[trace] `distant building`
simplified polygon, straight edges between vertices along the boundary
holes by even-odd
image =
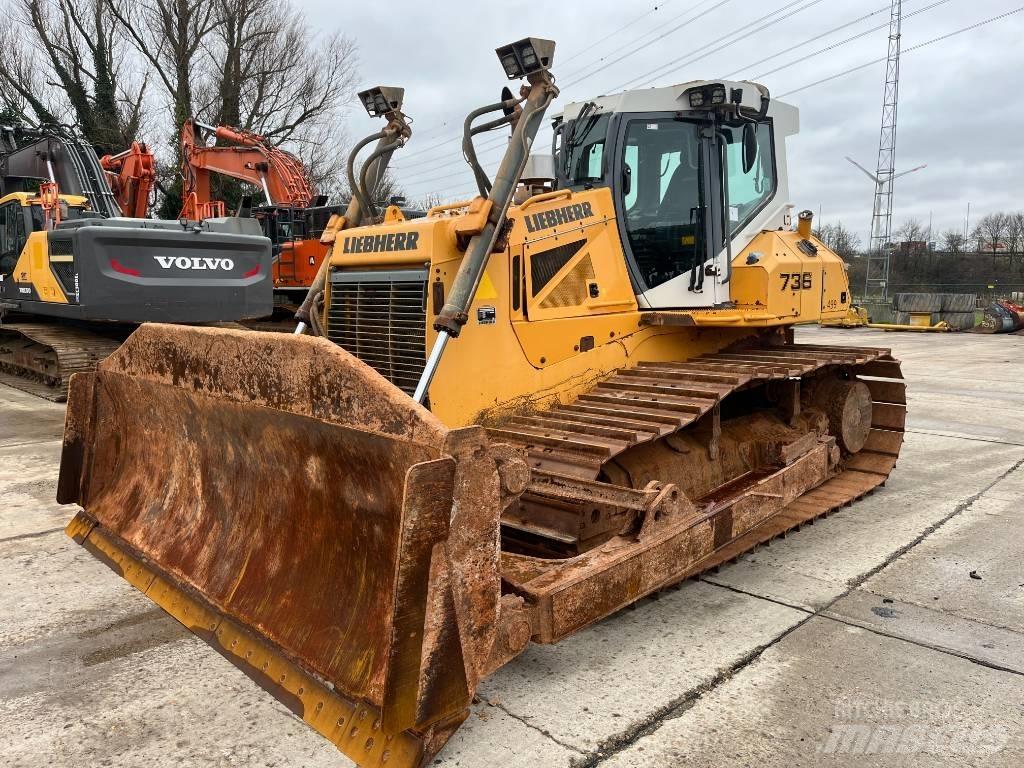
[[[914,255],[925,252],[928,248],[928,243],[924,241],[901,241],[896,246],[896,253],[901,256]]]

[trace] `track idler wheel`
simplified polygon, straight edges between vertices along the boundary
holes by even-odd
[[[872,397],[867,384],[859,380],[834,377],[823,379],[814,391],[814,400],[827,416],[830,433],[834,435],[843,451],[849,454],[858,453],[864,446],[872,426]]]

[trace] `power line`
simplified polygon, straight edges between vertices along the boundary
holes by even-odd
[[[674,0],[664,0],[659,5],[655,5],[652,9],[637,17],[632,21],[596,41],[591,42],[574,54],[565,59],[561,63],[562,66],[572,61],[606,41],[614,37],[621,35],[621,33],[660,10]],[[710,2],[710,0],[705,0],[705,2]]]
[[[876,10],[850,21],[804,40],[794,45],[739,68],[722,76],[722,79],[729,79],[754,67],[813,43],[826,36],[859,23],[881,13],[889,11],[890,5],[886,4]]]
[[[733,0],[719,0],[714,6],[693,16],[682,23],[666,31],[659,34],[653,39],[618,58],[599,67],[583,77],[568,82],[562,87],[568,87],[584,80],[604,69],[628,57],[647,46],[660,40]],[[408,156],[416,157],[445,145],[461,140],[461,136],[455,135],[431,145],[417,149]],[[406,164],[406,168],[416,167],[426,161],[415,161],[414,163]],[[615,32],[601,39],[605,40],[619,32]],[[647,33],[636,40],[641,39],[652,33]],[[705,0],[696,7],[711,1]],[[680,16],[690,13],[692,8]]]
[[[657,29],[646,32],[610,50],[604,51],[601,55],[580,67],[564,72],[562,76],[569,80],[584,71],[595,65],[605,61],[606,59],[653,35],[659,35],[656,39],[643,44],[648,45],[686,26],[698,18],[709,13],[719,6],[732,0],[719,1],[715,7],[694,16],[676,27],[665,32],[661,29]],[[688,15],[697,11],[702,7],[716,0],[704,0],[667,21],[665,25],[669,25]],[[624,58],[641,48],[637,48],[622,58]],[[619,32],[615,32],[605,38],[617,35]],[[592,47],[597,48],[597,42]],[[571,81],[567,85],[572,85]]]
[[[429,169],[424,168],[423,173],[428,173],[433,170],[438,170],[446,164],[449,160],[431,157],[413,161],[412,163],[404,162],[396,164],[396,173],[407,170],[427,165]],[[689,18],[684,22],[662,33],[649,42],[656,42],[726,4],[732,0],[719,0],[715,5]],[[570,82],[562,87],[567,87],[582,81],[631,55],[635,52],[638,48],[595,69],[582,78]],[[737,30],[737,32],[759,23],[765,19],[793,7],[807,0],[791,0],[793,1]],[[460,140],[460,136],[455,136],[426,147],[418,149],[415,153],[411,153],[414,157]],[[489,151],[501,145],[503,137],[499,137],[494,143],[482,142],[478,147],[479,152]],[[719,50],[720,48],[709,51],[705,54],[691,57],[687,63],[691,63]],[[796,11],[804,10],[824,0],[812,0],[808,4]],[[726,35],[697,51],[701,51],[730,36]],[[734,40],[727,44],[731,44],[763,28],[762,27]],[[421,179],[421,183],[426,183],[435,179]],[[787,17],[782,17],[772,22],[773,24]]]
[[[776,73],[813,57],[827,52],[872,33],[889,27],[889,23],[887,22],[832,44],[775,68],[756,75],[752,79],[757,80]],[[902,14],[903,19],[909,18],[950,2],[950,0],[938,0],[930,5],[907,14]]]
[[[598,40],[586,44],[577,51],[561,61],[560,67],[578,58],[612,37],[620,36],[623,31],[634,26],[648,17],[661,10],[675,0],[663,0],[659,4],[655,5],[649,10],[641,14],[623,26],[616,29]],[[435,126],[425,128],[426,134],[423,138],[432,138],[448,131],[449,127],[446,122]],[[710,0],[703,0],[709,3]]]
[[[909,47],[903,49],[903,53],[907,53],[963,33],[1015,14],[1024,11],[1024,6],[974,24],[959,29],[928,41]],[[817,85],[825,83],[879,63],[885,61],[887,57],[882,57],[866,62],[830,76],[799,87],[786,92],[780,95],[780,98],[790,95]],[[877,11],[860,18],[819,34],[815,39],[819,39],[840,29],[845,28],[853,24],[866,19],[878,12]],[[950,0],[938,0],[938,2],[933,3],[910,14],[906,14],[906,16],[915,15],[924,12]],[[786,68],[807,59],[814,55],[819,55],[825,50],[821,50],[803,57],[790,63],[778,69]],[[442,179],[434,178],[422,178],[417,181],[412,182],[414,186],[432,183]],[[481,151],[481,155],[499,148],[504,137],[500,137],[502,139]],[[763,59],[753,64],[762,63],[792,50],[792,48],[788,48],[772,56]],[[776,9],[776,12],[783,10],[788,6],[783,6],[783,9]],[[441,166],[443,166],[446,160],[441,160]],[[709,55],[716,51],[710,51],[705,55]],[[757,21],[751,23],[756,25]],[[882,10],[887,10],[887,6]],[[702,54],[699,58],[703,58]]]
[[[812,0],[802,7],[794,8],[804,0],[794,0],[714,40],[691,53],[659,66],[612,89],[614,91],[630,87],[648,85],[657,79],[691,64],[770,27],[820,3],[823,0]]]
[[[567,82],[564,87],[575,85],[585,80],[615,64],[620,62],[639,51],[657,42],[687,26],[693,22],[722,7],[733,0],[720,0],[716,4],[702,11],[676,26],[659,34],[653,39],[622,55],[591,70],[583,76]],[[802,0],[793,0],[792,5]]]
[[[641,76],[641,78],[659,70],[663,69],[667,66],[672,66],[680,61],[684,58],[687,58],[686,65],[707,57],[730,45],[731,45],[764,29],[786,19],[823,1],[823,0],[792,0],[792,1],[758,18],[734,31],[715,40],[699,49],[695,52],[697,55],[690,54],[689,57],[682,57],[667,65],[663,65]],[[414,186],[432,183],[436,181],[440,181],[451,177],[452,173],[437,177],[420,178],[418,181],[412,182]],[[500,137],[498,142],[489,145],[482,143],[479,148],[481,153],[490,151],[500,146],[501,142]],[[725,4],[728,0],[722,0],[711,8],[698,15],[693,17],[686,22],[687,23]],[[716,44],[745,30],[749,30],[745,34],[735,37],[724,44],[714,48]],[[610,66],[625,57],[621,57],[593,71],[595,73]],[[658,39],[686,25],[685,23],[663,34]],[[439,170],[442,165],[437,165],[431,170]],[[794,6],[799,6],[802,2],[806,4],[793,10]],[[790,13],[779,16],[777,14],[782,14],[789,9]],[[622,86],[618,86],[611,91],[618,91]],[[766,24],[761,24],[767,19],[772,19]],[[413,165],[404,166],[407,168],[416,166],[415,162]],[[778,18],[771,18],[776,15]],[[424,171],[424,173],[429,173],[429,171]],[[630,84],[636,81],[630,81]]]
[[[1018,13],[1024,11],[1024,6],[1015,9],[984,20],[971,25],[960,28],[948,33],[924,42],[902,49],[901,56],[905,54],[948,39],[965,32],[970,31]],[[887,60],[887,57],[881,57],[849,68],[819,80],[808,83],[779,95],[779,99],[824,83],[832,81]]]

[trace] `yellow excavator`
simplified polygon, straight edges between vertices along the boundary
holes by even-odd
[[[420,220],[375,209],[361,173],[353,209],[334,222],[333,247],[300,314],[302,336],[146,324],[93,372],[72,379],[57,498],[82,506],[67,533],[257,681],[361,766],[423,766],[466,718],[479,681],[534,643],[555,642],[654,592],[725,562],[775,536],[853,502],[886,481],[902,445],[906,398],[899,364],[887,350],[794,343],[793,325],[844,316],[851,304],[844,262],[811,234],[811,213],[790,217],[784,141],[798,130],[797,112],[752,82],[707,81],[615,94],[565,106],[555,123],[551,154],[529,158],[538,127],[556,95],[552,41],[528,38],[496,50],[505,75],[523,88],[469,114],[462,148],[481,193],[472,200],[436,207]],[[477,162],[473,137],[509,126],[512,136],[493,181]],[[397,140],[381,133],[373,162]]]

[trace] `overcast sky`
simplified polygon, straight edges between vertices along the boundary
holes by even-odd
[[[887,55],[888,4],[887,0],[623,0],[619,2],[500,3],[399,0],[389,3],[347,3],[342,14],[336,0],[299,0],[311,18],[328,27],[335,25],[358,41],[360,83],[404,86],[406,112],[415,119],[414,138],[395,160],[398,180],[412,200],[434,191],[448,197],[473,191],[472,178],[460,155],[458,136],[464,116],[473,107],[495,100],[505,81],[493,48],[526,36],[548,37],[558,42],[553,70],[563,93],[553,107],[632,87],[658,86],[733,74],[734,79],[757,79],[776,96]],[[914,216],[927,225],[931,213],[935,232],[962,226],[969,201],[972,221],[987,210],[1024,210],[1024,112],[1018,81],[1024,70],[1024,11],[904,54],[901,60],[897,171],[926,163],[928,168],[896,181],[895,224]],[[789,143],[791,202],[821,212],[824,223],[841,220],[867,240],[873,184],[843,158],[847,154],[873,170],[876,163],[885,62],[794,93],[783,99],[801,108],[801,132]],[[1020,0],[905,0],[902,45],[908,48],[1023,6]],[[379,128],[355,106],[347,117],[353,139]],[[861,37],[788,67],[797,59],[861,33]],[[493,168],[501,150],[497,146],[481,155]]]

